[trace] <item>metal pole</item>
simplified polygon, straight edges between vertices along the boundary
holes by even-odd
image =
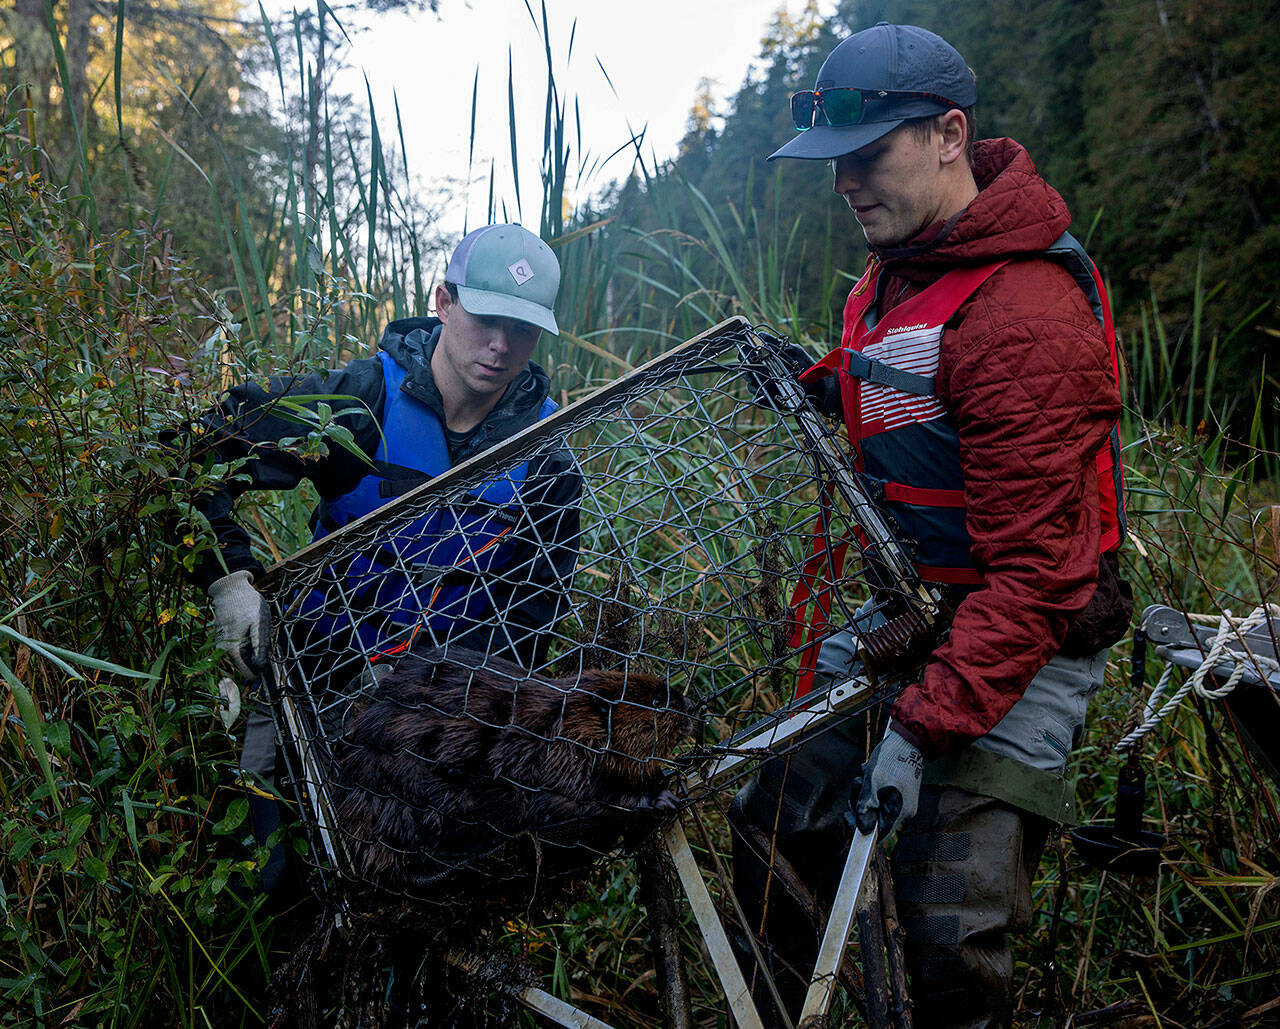
[[[878,832],[874,831],[868,834],[856,833],[851,844],[800,1018],[801,1026],[809,1019],[827,1014],[836,982],[836,975],[848,941],[858,902],[878,838]]]
[[[693,855],[681,823],[676,819],[664,828],[662,837],[674,863],[709,952],[714,966],[739,1029],[765,1029],[733,952],[722,923]]]
[[[313,738],[305,730],[301,716],[293,699],[279,684],[284,682],[279,661],[274,658],[264,678],[270,677],[269,687],[276,707],[284,721],[301,762],[305,788],[316,815],[316,826],[322,849],[334,865],[349,868],[344,850],[340,853],[340,844],[334,832],[334,812],[324,775],[313,750]]]
[[[807,696],[805,706],[794,714],[773,723],[743,739],[729,741],[723,749],[730,751],[703,774],[689,775],[685,780],[685,787],[691,794],[697,788],[720,779],[745,761],[767,758],[781,745],[791,742],[812,727],[849,706],[872,688],[871,683],[861,677],[853,677],[820,694]]]

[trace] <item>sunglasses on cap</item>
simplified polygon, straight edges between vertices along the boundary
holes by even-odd
[[[958,105],[944,97],[929,92],[864,89],[856,87],[829,87],[824,89],[799,91],[793,94],[790,99],[793,122],[797,131],[805,131],[819,124],[817,117],[821,110],[826,124],[835,127],[843,127],[858,124],[863,117],[865,99],[877,100],[892,97],[921,98],[935,100],[955,109]]]

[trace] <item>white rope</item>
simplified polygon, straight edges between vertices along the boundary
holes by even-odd
[[[1171,714],[1192,690],[1206,700],[1219,700],[1230,694],[1240,682],[1250,665],[1260,673],[1265,681],[1269,675],[1280,672],[1280,663],[1276,659],[1252,653],[1243,637],[1252,629],[1270,620],[1280,619],[1280,605],[1261,605],[1243,619],[1235,619],[1229,610],[1224,610],[1217,620],[1218,628],[1205,657],[1183,685],[1158,708],[1157,705],[1169,686],[1175,665],[1171,662],[1167,664],[1159,681],[1144,705],[1143,719],[1139,726],[1118,742],[1115,749],[1122,752],[1130,750],[1153,728]],[[1206,679],[1216,666],[1230,662],[1233,668],[1224,683],[1216,689],[1206,685]],[[1189,619],[1206,624],[1213,624],[1215,616],[1190,614]],[[1244,643],[1246,655],[1229,651],[1228,645],[1233,642]]]

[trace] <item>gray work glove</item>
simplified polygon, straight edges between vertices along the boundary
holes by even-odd
[[[924,760],[921,751],[891,728],[880,743],[872,751],[863,768],[860,789],[855,808],[856,825],[861,833],[869,833],[878,826],[881,840],[885,840],[917,812]]]
[[[271,621],[269,604],[253,586],[253,576],[248,570],[241,570],[220,578],[209,586],[208,593],[213,605],[217,645],[228,653],[234,666],[246,680],[253,678],[266,668]]]

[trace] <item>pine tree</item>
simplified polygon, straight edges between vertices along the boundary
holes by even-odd
[[[1189,333],[1198,274],[1205,292],[1221,290],[1204,313],[1203,334],[1225,336],[1256,311],[1259,318],[1218,354],[1218,383],[1246,397],[1254,393],[1269,336],[1258,327],[1276,324],[1280,255],[1280,99],[1272,79],[1280,56],[1280,4],[1219,0],[1106,0],[1094,41],[1097,58],[1091,78],[1087,130],[1090,179],[1086,196],[1100,212],[1098,243],[1116,283],[1117,301],[1130,315],[1154,294],[1166,318]]]

